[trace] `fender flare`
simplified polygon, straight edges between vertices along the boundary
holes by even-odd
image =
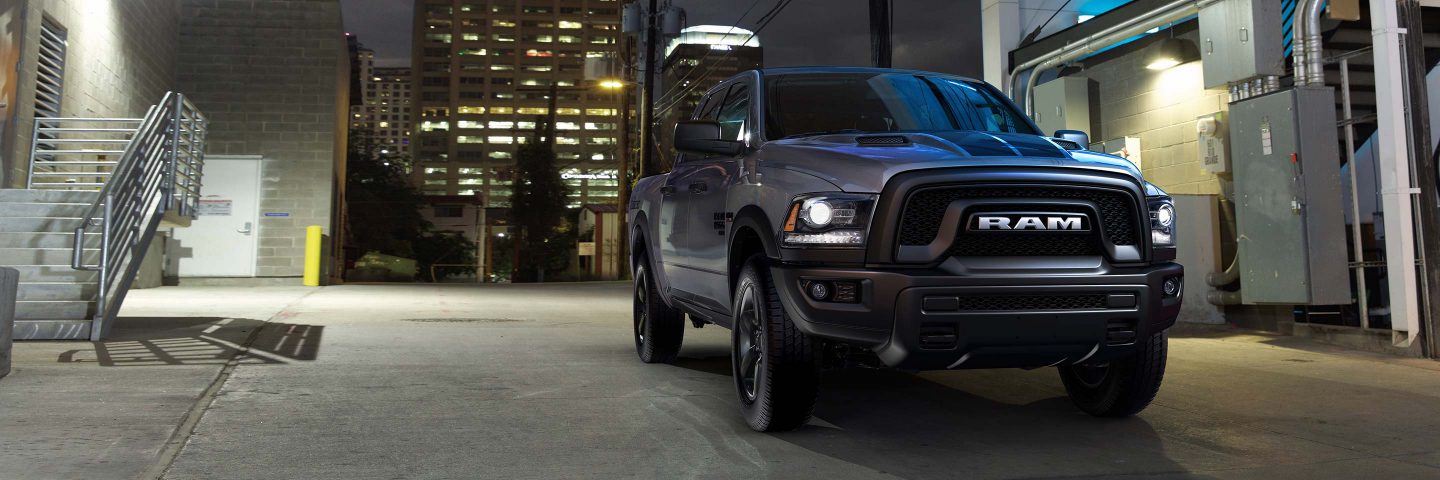
[[[649,261],[648,268],[657,285],[661,299],[664,304],[673,308],[677,306],[666,294],[668,279],[664,274],[663,270],[659,269],[654,262],[654,256],[649,252],[653,245],[648,238],[648,219],[643,211],[637,213],[630,226],[630,257],[629,261],[632,277],[639,259],[640,246],[645,244],[646,257]]]
[[[748,228],[754,231],[759,236],[767,257],[774,259],[781,257],[777,243],[777,237],[766,214],[759,206],[753,205],[744,206],[735,214],[730,231],[727,248],[727,256],[731,255],[729,247],[734,245],[736,234],[743,228]]]
[[[630,265],[632,275],[636,266],[635,264],[638,259],[638,253],[642,244],[647,246],[646,251],[651,244],[645,232],[648,232],[648,219],[643,211],[636,213],[635,218],[630,223],[630,230],[628,240],[630,248],[630,257],[628,261]],[[651,265],[652,272],[655,266]]]

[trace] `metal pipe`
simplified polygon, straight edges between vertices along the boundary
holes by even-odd
[[[1296,87],[1308,84],[1307,80],[1308,70],[1306,66],[1306,36],[1305,31],[1307,24],[1302,20],[1306,17],[1305,13],[1309,8],[1313,0],[1299,0],[1292,17],[1292,65],[1293,83]]]
[[[1213,290],[1207,293],[1206,298],[1208,303],[1219,306],[1234,305],[1240,304],[1242,300],[1240,292],[1236,291],[1225,291]]]
[[[1120,39],[1141,34],[1145,31],[1180,19],[1198,13],[1199,9],[1222,0],[1176,0],[1156,9],[1126,20],[1026,62],[1012,69],[1015,74],[1010,77],[1008,93],[1012,99],[1017,95],[1019,71],[1034,70],[1026,84],[1025,97],[1025,105],[1027,114],[1034,116],[1033,101],[1030,91],[1033,87],[1037,73],[1049,68],[1094,52],[1111,45]]]
[[[1341,91],[1345,149],[1350,184],[1352,249],[1354,260],[1354,273],[1356,277],[1358,306],[1361,324],[1361,328],[1369,329],[1367,282],[1365,276],[1363,248],[1361,238],[1362,234],[1358,196],[1358,175],[1356,171],[1354,137],[1355,137],[1348,67],[1348,58],[1340,60]]]
[[[1308,8],[1305,12],[1304,22],[1305,46],[1307,58],[1305,62],[1307,85],[1325,85],[1325,80],[1323,57],[1323,40],[1321,26],[1321,14],[1324,10],[1321,6],[1323,0],[1307,0]]]

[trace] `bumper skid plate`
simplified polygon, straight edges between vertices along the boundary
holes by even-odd
[[[957,368],[1026,368],[1075,363],[1103,363],[1132,354],[1137,342],[1172,326],[1179,311],[1181,295],[1166,297],[1161,293],[1164,279],[1184,275],[1182,266],[1170,262],[1157,265],[1119,270],[1102,275],[1031,275],[1008,277],[939,275],[928,272],[817,268],[777,265],[773,269],[782,303],[799,328],[810,335],[872,349],[888,366],[904,369],[929,370]],[[862,286],[861,301],[855,305],[812,301],[799,286],[815,279],[856,280]]]

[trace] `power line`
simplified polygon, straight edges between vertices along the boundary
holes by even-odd
[[[730,49],[716,63],[706,63],[702,76],[693,82],[661,108],[661,113],[668,111],[684,101],[685,96],[701,86],[706,79],[714,72],[717,65],[735,54],[736,49]],[[767,14],[767,18],[763,18],[764,23],[757,26],[755,31],[740,44],[744,45],[756,36],[794,0],[780,0],[772,11]]]
[[[683,103],[686,96],[701,86],[706,79],[714,72],[717,65],[735,54],[736,49],[730,49],[719,61],[712,64],[706,64],[703,74],[673,98],[668,103],[657,110],[656,116],[662,116],[670,110]],[[757,35],[794,0],[781,0],[769,15],[769,18],[754,31],[741,45],[746,44]]]
[[[664,103],[670,101],[665,98],[675,92],[679,85],[684,85],[684,81],[688,79],[696,70],[692,69],[683,77],[677,81],[675,85],[671,86],[661,93],[658,99],[653,102],[658,103]],[[721,41],[729,37],[748,14],[759,4],[761,0],[754,0],[750,6],[735,20],[727,31],[722,37]],[[781,0],[769,11],[760,19],[763,20],[774,12],[784,0]],[[702,62],[708,59],[711,54],[712,56],[715,50],[710,50],[701,58]],[[653,75],[647,78],[647,80],[653,79]],[[748,43],[748,39],[741,44]]]

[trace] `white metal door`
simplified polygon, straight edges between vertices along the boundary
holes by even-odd
[[[223,157],[207,156],[204,167],[198,216],[189,227],[175,229],[170,241],[170,255],[178,261],[178,275],[182,277],[246,277],[255,275],[257,244],[258,210],[261,162],[259,157]]]

